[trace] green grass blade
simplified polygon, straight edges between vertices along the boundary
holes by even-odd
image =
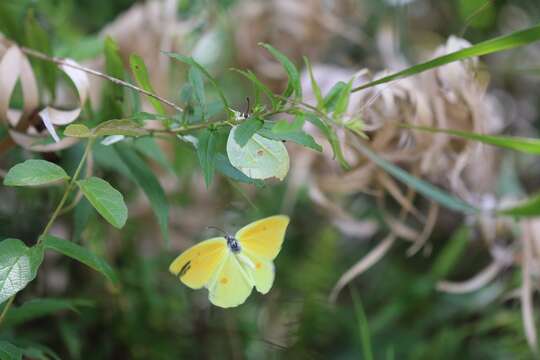
[[[540,215],[540,193],[533,195],[527,199],[514,206],[506,208],[501,209],[497,211],[497,215],[506,215],[518,217],[532,217]]]
[[[465,213],[475,213],[479,211],[478,209],[429,183],[414,176],[397,166],[389,162],[369,149],[364,145],[360,145],[359,150],[368,158],[390,174],[407,185],[412,187],[425,196],[446,207],[453,210]]]
[[[540,154],[540,139],[520,137],[504,136],[487,135],[471,132],[448,129],[443,129],[419,126],[403,125],[403,127],[426,132],[437,133],[444,133],[453,136],[463,138],[469,140],[478,141],[487,144],[531,154]]]
[[[354,88],[351,92],[356,92],[364,89],[413,75],[453,62],[469,58],[493,53],[508,50],[529,44],[536,41],[540,40],[540,24],[526,29],[491,39],[461,50],[456,51],[416,65],[395,73]]]
[[[351,296],[352,298],[359,329],[360,336],[360,340],[362,351],[362,358],[366,360],[373,360],[374,358],[372,350],[370,333],[369,326],[364,310],[356,289],[351,288]]]

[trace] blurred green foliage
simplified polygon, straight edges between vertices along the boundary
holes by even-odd
[[[59,297],[91,300],[91,304],[74,302],[75,311],[65,310],[52,314],[40,314],[14,328],[0,327],[0,340],[7,340],[40,354],[50,351],[35,344],[43,344],[63,358],[80,359],[167,359],[190,358],[215,359],[229,358],[356,359],[363,357],[368,335],[374,359],[526,359],[532,357],[524,336],[519,303],[502,296],[519,285],[519,279],[507,276],[474,293],[466,295],[448,295],[434,290],[434,281],[444,277],[464,280],[488,264],[488,256],[460,232],[451,237],[447,228],[436,230],[431,239],[435,249],[429,258],[418,256],[407,259],[405,243],[394,247],[386,257],[350,285],[358,296],[356,300],[347,289],[341,293],[336,305],[328,304],[328,295],[341,274],[376,245],[383,236],[383,231],[367,243],[344,237],[311,204],[304,187],[295,201],[292,221],[282,251],[276,262],[276,281],[269,295],[253,294],[243,306],[228,310],[208,306],[206,290],[193,291],[181,285],[166,269],[176,253],[161,246],[157,227],[154,243],[141,245],[138,240],[144,225],[130,219],[115,243],[109,243],[109,230],[86,201],[79,203],[69,221],[73,224],[73,239],[106,258],[118,272],[120,288],[114,288],[102,277],[68,259],[46,258],[44,273],[15,303],[20,307],[27,299],[48,296],[48,282],[60,267],[66,284]],[[32,47],[21,28],[30,13],[49,36],[52,53],[86,60],[104,52],[107,72],[118,77],[129,76],[118,69],[119,60],[114,43],[96,37],[101,28],[134,3],[130,0],[23,0],[0,2],[0,30],[12,39]],[[31,245],[47,220],[43,217],[61,195],[60,190],[12,189],[0,187],[0,198],[10,206],[0,205],[0,239],[14,235]],[[252,205],[246,203],[244,191],[219,178],[214,193],[228,222],[225,227],[240,226],[260,217],[280,212],[287,195],[285,184],[267,186],[250,195]],[[509,1],[491,1],[480,14],[471,18],[485,1],[456,0],[440,6],[441,36],[468,28],[471,41],[493,37],[496,33],[498,11]],[[133,186],[137,182],[112,148],[97,145],[94,159],[102,175],[114,180],[129,202],[138,198]],[[159,165],[176,174],[180,188],[191,183],[198,172],[197,160],[185,143],[170,144],[171,162],[158,161]],[[122,102],[133,94],[107,83],[104,97],[107,105],[94,114],[87,110],[83,116],[88,123],[96,123],[123,114]],[[210,1],[180,0],[177,10],[182,17],[193,18],[210,9],[227,12],[235,0]],[[366,31],[369,35],[376,31],[376,23],[391,11],[402,17],[398,10],[375,0],[368,2],[371,7],[381,9],[369,20]],[[136,161],[163,159],[152,144],[136,140]],[[196,195],[185,191],[168,195],[171,203],[187,209],[195,205]],[[75,169],[83,149],[77,146],[63,152],[61,159],[64,169]],[[178,102],[201,101],[196,89],[177,91]],[[5,163],[16,164],[25,157],[19,149],[8,153]],[[518,0],[515,5],[539,15],[538,5]],[[383,214],[371,208],[368,215],[376,219]],[[192,87],[196,86],[199,73],[191,73]],[[250,89],[238,87],[229,90],[246,94]],[[41,74],[44,80],[50,70],[43,66]],[[221,225],[209,217],[207,225]],[[366,317],[358,316],[360,305]],[[58,161],[56,154],[47,155]],[[465,257],[456,255],[468,251]]]

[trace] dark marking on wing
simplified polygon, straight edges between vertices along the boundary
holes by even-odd
[[[191,260],[189,261],[187,261],[182,267],[178,275],[180,277],[184,276],[190,269],[191,267]]]

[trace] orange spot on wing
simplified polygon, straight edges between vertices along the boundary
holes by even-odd
[[[259,269],[262,267],[262,264],[259,262],[256,263],[256,268]]]
[[[223,284],[227,284],[228,282],[228,278],[226,277],[224,277],[220,279],[220,283]]]

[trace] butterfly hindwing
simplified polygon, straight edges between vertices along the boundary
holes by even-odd
[[[289,217],[282,215],[275,215],[254,222],[240,229],[235,236],[241,244],[241,246],[251,253],[268,260],[273,260],[279,252],[284,239],[285,232],[289,222]]]
[[[223,262],[228,253],[225,237],[219,237],[206,240],[193,246],[185,251],[173,261],[169,268],[170,272],[177,276],[183,283],[191,288],[196,289],[201,288],[209,283],[216,271]]]
[[[229,252],[221,266],[216,272],[209,285],[209,298],[212,304],[225,308],[237,306],[245,302],[245,301],[250,294],[254,285],[251,276],[248,274],[235,255]]]
[[[256,288],[259,293],[265,294],[269,291],[273,284],[275,275],[275,271],[273,262],[262,257],[257,256],[246,249],[244,252],[245,256],[248,257],[251,263],[250,266],[245,267],[250,273],[253,279]]]

